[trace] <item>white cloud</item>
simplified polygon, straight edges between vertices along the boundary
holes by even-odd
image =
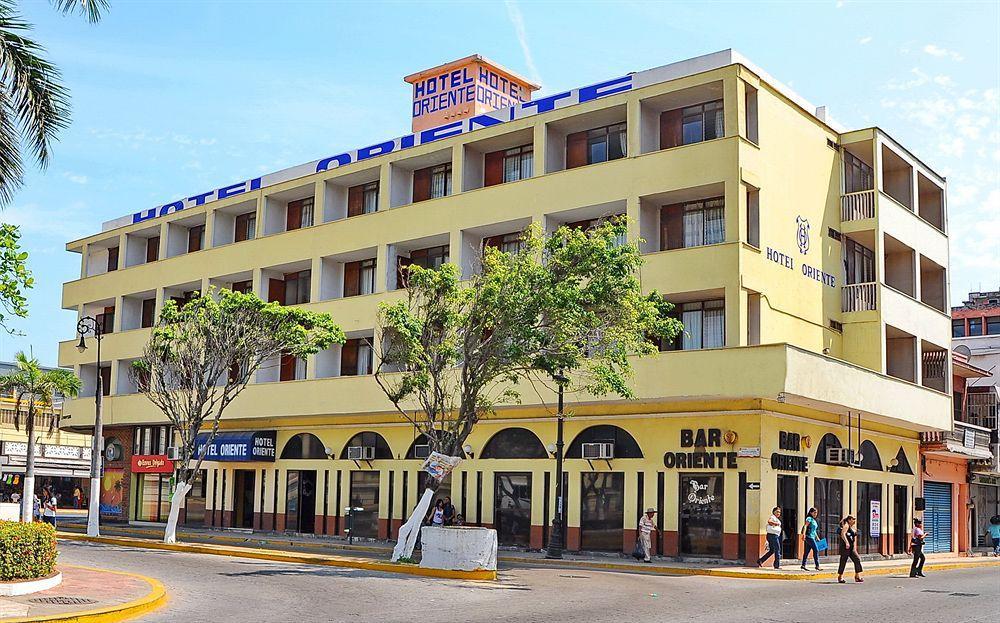
[[[0,218],[4,222],[20,226],[22,238],[52,239],[61,242],[79,239],[92,232],[93,222],[86,218],[91,213],[83,202],[77,201],[66,207],[42,206],[36,203],[29,203],[21,205],[14,205],[4,210]]]
[[[538,70],[534,62],[532,53],[529,44],[523,17],[519,6],[516,0],[507,0],[505,2],[509,18],[514,28],[518,41],[523,53],[526,65],[530,74],[530,79],[536,83],[541,84],[541,79]]]
[[[859,39],[858,42],[861,45],[866,45],[874,40],[872,36],[864,36]]]
[[[941,47],[934,44],[926,44],[922,49],[927,54],[933,56],[942,58],[947,57],[957,61],[961,61],[965,58],[958,52]]]
[[[67,171],[63,173],[63,176],[71,182],[77,184],[83,185],[87,184],[89,180],[88,176]]]

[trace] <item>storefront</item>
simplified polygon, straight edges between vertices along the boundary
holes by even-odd
[[[185,503],[184,520],[186,524],[251,529],[260,529],[261,523],[259,492],[263,491],[263,481],[266,477],[266,470],[257,471],[260,463],[273,463],[276,458],[276,433],[272,430],[220,432],[209,442],[209,433],[200,433],[196,440],[194,458],[204,457],[201,471],[196,475]],[[302,481],[297,474],[286,486],[286,494],[294,488],[295,494],[288,516],[282,518],[282,524],[290,519],[298,525],[302,518],[299,497],[303,487]],[[277,519],[271,516],[272,526]],[[306,522],[311,526],[310,520],[307,515]],[[315,491],[314,482],[311,491]],[[305,490],[310,491],[307,484]]]
[[[74,491],[79,490],[82,495],[78,505],[85,508],[86,497],[89,493],[88,483],[90,475],[91,447],[54,444],[35,444],[35,492],[40,492],[44,486],[54,491],[60,508],[73,508],[78,503],[74,501]],[[0,497],[7,501],[13,493],[22,494],[24,473],[27,454],[27,443],[19,441],[3,441],[0,452]]]
[[[973,547],[981,548],[992,547],[988,532],[990,520],[1000,514],[1000,474],[988,474],[969,472],[970,500],[972,505],[971,516],[972,525],[971,530],[972,543]]]

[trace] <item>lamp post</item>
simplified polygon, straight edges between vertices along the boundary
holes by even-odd
[[[90,489],[88,508],[87,536],[99,536],[99,520],[100,484],[103,454],[103,434],[102,413],[103,379],[101,372],[101,344],[103,337],[103,321],[93,316],[85,316],[78,322],[77,329],[80,338],[77,348],[80,353],[86,352],[87,346],[85,338],[87,334],[92,334],[96,340],[97,346],[96,357],[97,367],[95,401],[95,418],[92,445]]]
[[[561,371],[552,376],[553,380],[557,383],[558,391],[556,457],[556,510],[554,515],[546,554],[546,558],[555,559],[561,559],[563,554],[565,529],[565,521],[563,513],[563,462],[564,432],[564,387],[568,380]]]

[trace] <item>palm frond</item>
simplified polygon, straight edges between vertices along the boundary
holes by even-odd
[[[15,120],[16,115],[9,104],[9,96],[0,88],[0,204],[10,203],[16,190],[21,186],[24,172],[20,149],[20,142]]]
[[[84,14],[90,23],[97,23],[102,17],[104,12],[110,8],[110,3],[106,0],[49,0],[54,8],[64,14],[76,13],[80,13]]]

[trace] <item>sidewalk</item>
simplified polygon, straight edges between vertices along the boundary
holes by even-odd
[[[354,566],[376,570],[401,571],[389,561],[393,545],[382,542],[372,542],[351,545],[344,538],[289,536],[270,534],[242,534],[238,532],[191,528],[178,529],[178,538],[181,542],[174,546],[163,546],[161,529],[133,526],[101,526],[102,541],[134,547],[148,547],[213,554],[337,566]],[[836,577],[836,560],[825,562],[821,571],[801,571],[796,561],[788,561],[783,569],[753,568],[718,562],[681,562],[659,557],[649,564],[621,556],[610,555],[565,553],[561,560],[548,560],[543,552],[501,551],[497,554],[500,566],[525,565],[677,575],[699,575],[751,579],[810,580],[832,579]],[[994,567],[1000,570],[1000,558],[984,557],[942,557],[930,555],[925,566],[929,572],[961,568]],[[909,572],[910,558],[864,561],[865,573],[879,575]],[[67,523],[59,527],[67,533],[59,536],[69,539],[87,539],[82,535],[71,534],[83,531],[84,526]],[[402,565],[404,573],[416,568],[411,565]]]
[[[166,602],[166,594],[162,585],[157,581],[140,575],[69,565],[58,565],[63,575],[62,583],[51,589],[26,595],[0,598],[0,619],[7,623],[14,623],[72,621],[76,623],[122,621],[156,609]]]

